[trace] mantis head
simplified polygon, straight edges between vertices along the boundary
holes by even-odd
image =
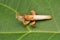
[[[23,16],[20,15],[16,13],[16,19],[18,19],[20,21],[24,21],[24,20]]]

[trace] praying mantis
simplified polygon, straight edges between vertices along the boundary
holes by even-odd
[[[17,20],[22,21],[23,25],[26,25],[30,23],[31,26],[34,26],[37,20],[42,20],[49,19],[53,18],[49,15],[36,15],[36,12],[33,10],[31,10],[31,14],[33,15],[25,15],[21,16],[20,14],[16,13],[16,19],[19,19]]]

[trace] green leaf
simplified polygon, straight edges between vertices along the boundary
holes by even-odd
[[[0,40],[60,40],[60,18],[59,20],[60,16],[60,0],[0,0]],[[51,15],[52,16],[52,20],[41,21],[37,21],[36,24],[35,28],[28,25],[26,26],[23,25],[22,22],[20,22],[17,20],[15,15],[17,14],[15,13],[19,13],[21,15],[28,14],[32,14],[30,12],[31,10],[35,10],[38,15]]]

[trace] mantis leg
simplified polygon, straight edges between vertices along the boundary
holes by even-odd
[[[34,21],[33,21],[29,24],[32,26],[34,26],[36,22]]]
[[[32,15],[36,15],[36,12],[33,10],[31,10]]]
[[[23,23],[25,25],[26,25],[30,22],[25,20],[24,20]]]

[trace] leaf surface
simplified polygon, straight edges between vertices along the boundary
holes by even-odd
[[[60,38],[60,18],[59,20],[60,16],[60,0],[0,0],[0,40],[60,40],[59,36]],[[37,21],[36,24],[35,28],[28,25],[26,26],[27,27],[23,26],[22,22],[20,22],[17,20],[15,15],[17,14],[15,13],[19,13],[21,15],[28,14],[32,14],[30,12],[31,10],[35,10],[38,15],[51,15],[52,17],[52,19],[50,20],[41,21]]]

